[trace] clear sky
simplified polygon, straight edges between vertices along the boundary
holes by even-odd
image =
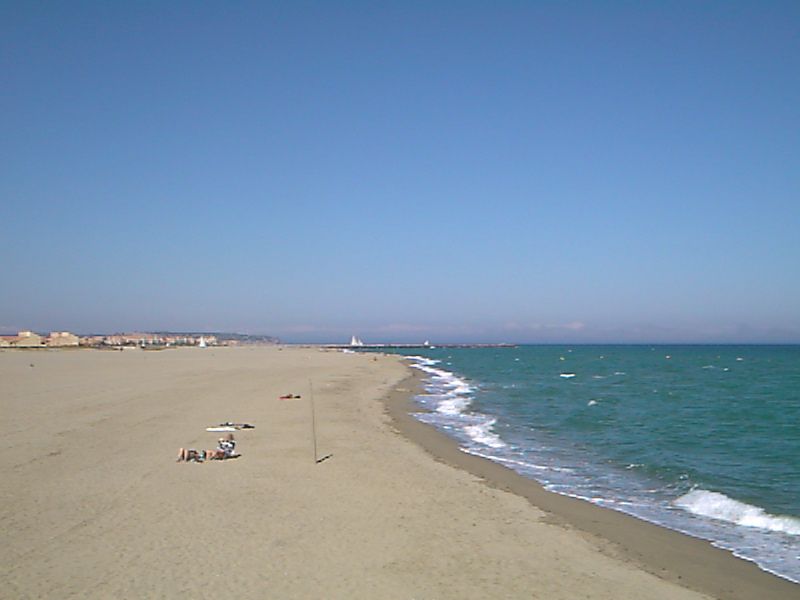
[[[289,341],[376,341],[649,342],[800,342],[800,1],[595,2],[411,2],[0,2],[0,329],[67,329],[83,333],[134,330],[215,330],[273,334]]]

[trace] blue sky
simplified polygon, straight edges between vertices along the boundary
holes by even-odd
[[[290,341],[340,341],[355,333],[367,341],[663,342],[800,342],[800,2],[296,2],[0,3],[0,210],[4,257],[0,265],[0,329],[69,329],[81,332],[136,330],[227,330],[273,334]]]

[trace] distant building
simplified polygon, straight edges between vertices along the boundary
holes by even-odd
[[[77,347],[79,344],[79,337],[69,332],[63,331],[61,332],[51,332],[46,341],[46,345],[49,347]]]
[[[207,346],[226,345],[214,335],[177,333],[162,332],[158,333],[134,332],[128,333],[118,333],[107,335],[84,336],[77,339],[80,346],[97,348],[106,347],[137,347],[141,348],[187,346],[198,346],[203,342]],[[57,345],[66,345],[63,340],[56,337],[59,332],[54,332],[50,338],[62,343]],[[74,341],[70,345],[74,345]]]
[[[93,336],[87,336],[79,338],[79,342],[81,346],[90,347],[94,347],[101,346],[104,342],[106,336],[98,335]]]
[[[22,331],[18,333],[18,338],[16,344],[17,347],[41,347],[43,344],[43,338],[39,335],[31,331]]]
[[[77,347],[80,341],[78,337],[70,332],[52,332],[45,338],[31,331],[21,331],[15,336],[0,336],[0,347],[21,348],[62,347]]]
[[[0,336],[0,347],[7,347],[24,348],[43,347],[43,341],[42,337],[35,333],[30,331],[21,331],[15,336]]]

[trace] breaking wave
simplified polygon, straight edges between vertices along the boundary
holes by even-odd
[[[800,519],[787,516],[771,515],[762,508],[744,503],[731,498],[721,493],[699,489],[695,489],[673,501],[675,505],[694,514],[746,527],[750,527],[800,536]]]

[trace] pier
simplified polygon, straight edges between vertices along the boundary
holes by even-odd
[[[404,349],[429,349],[446,348],[450,349],[455,348],[516,348],[517,344],[500,343],[494,344],[420,344],[382,343],[377,344],[363,344],[359,345],[341,344],[322,344],[318,347],[337,349],[362,350]]]

